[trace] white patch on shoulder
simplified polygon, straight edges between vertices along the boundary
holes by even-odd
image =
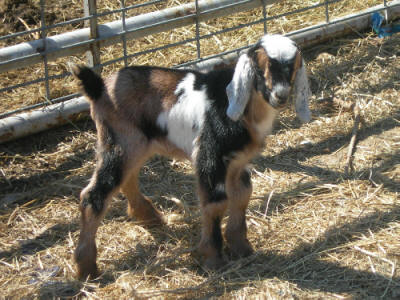
[[[207,111],[210,104],[204,86],[199,90],[194,90],[195,74],[189,72],[176,87],[175,94],[178,98],[176,104],[168,111],[162,112],[157,119],[157,124],[168,131],[168,139],[179,148],[190,156],[191,156],[195,145],[195,142],[203,126],[206,111]]]
[[[264,48],[268,56],[273,59],[276,59],[280,61],[284,61],[292,59],[296,56],[297,50],[298,50],[294,41],[287,37],[280,35],[266,35],[262,37],[261,42],[262,47]]]

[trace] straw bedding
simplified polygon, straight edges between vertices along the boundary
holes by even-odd
[[[285,111],[276,123],[273,134],[267,138],[265,150],[253,161],[252,174],[254,190],[247,215],[250,240],[256,250],[255,254],[247,258],[233,261],[220,271],[210,273],[203,269],[193,248],[199,240],[200,218],[194,187],[194,175],[190,164],[157,157],[148,162],[141,172],[141,191],[152,198],[168,219],[168,226],[148,230],[128,219],[125,214],[126,202],[121,195],[116,197],[97,235],[99,250],[98,262],[104,273],[98,281],[81,283],[74,279],[75,269],[72,258],[79,231],[78,193],[86,184],[94,167],[95,130],[91,121],[87,120],[16,141],[0,145],[0,278],[1,296],[7,299],[58,298],[123,299],[194,299],[198,298],[233,299],[391,299],[400,298],[399,258],[400,240],[400,207],[398,202],[400,183],[400,83],[399,36],[381,39],[367,32],[335,40],[304,51],[313,90],[312,106],[313,122],[300,126],[292,111]],[[186,52],[173,50],[138,58],[130,63],[160,64],[161,56],[165,65],[186,61],[195,55],[191,45]],[[207,41],[219,52],[229,46],[230,35],[233,42],[254,42],[262,33],[262,26]],[[268,28],[275,32],[285,32],[296,26],[311,23],[325,15],[313,11],[299,20],[295,18],[268,23]],[[360,109],[360,123],[352,156],[352,168],[345,172],[347,155],[355,117],[348,103],[357,105]],[[161,34],[138,42],[145,46],[174,36]],[[72,93],[77,85],[67,78],[61,88]],[[334,9],[337,14],[354,9],[346,0],[347,4]],[[283,9],[289,4],[281,4],[270,8],[269,15]],[[202,29],[227,25],[215,22],[207,22]],[[103,55],[113,56],[117,50],[103,50]],[[241,21],[245,14],[240,14],[228,22]],[[16,77],[38,76],[27,71]],[[6,98],[27,98],[9,93]],[[55,61],[51,68],[64,68]],[[107,67],[103,72],[110,72],[114,67]],[[179,1],[170,1],[169,5],[176,5]],[[204,52],[212,47],[204,45]]]

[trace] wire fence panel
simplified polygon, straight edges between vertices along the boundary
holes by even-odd
[[[135,64],[157,65],[171,67],[186,67],[205,62],[231,53],[235,53],[252,45],[264,33],[283,33],[288,35],[299,34],[322,28],[328,32],[328,26],[343,22],[343,16],[348,16],[346,20],[358,18],[364,15],[369,17],[371,12],[378,11],[385,13],[388,8],[399,7],[400,1],[367,0],[362,3],[347,0],[291,1],[267,0],[207,0],[185,1],[158,0],[146,1],[106,1],[86,0],[36,1],[30,0],[18,1],[4,0],[4,7],[0,7],[0,17],[4,16],[5,26],[0,32],[0,119],[35,108],[65,101],[78,96],[67,68],[68,61],[87,64],[106,74],[120,67]]]

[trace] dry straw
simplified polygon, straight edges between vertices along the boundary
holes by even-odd
[[[400,208],[399,204],[400,150],[399,36],[379,40],[373,33],[356,33],[349,37],[339,39],[304,51],[313,90],[312,106],[313,122],[302,126],[294,118],[294,113],[288,110],[281,115],[263,153],[252,162],[254,191],[247,215],[250,240],[256,250],[255,254],[247,258],[233,261],[217,273],[202,268],[193,246],[199,241],[200,221],[194,186],[193,171],[189,163],[155,158],[145,165],[141,174],[142,192],[151,197],[168,219],[168,226],[146,230],[125,216],[126,203],[122,196],[116,197],[98,233],[99,264],[104,273],[97,282],[76,282],[72,253],[76,245],[79,228],[78,194],[87,182],[94,167],[95,130],[90,120],[0,146],[0,276],[1,298],[16,299],[88,298],[93,299],[193,299],[201,298],[242,299],[396,299],[400,297],[399,259],[400,239]],[[204,49],[225,50],[231,46],[255,41],[262,33],[262,25],[204,42]],[[303,25],[309,25],[324,18],[324,12],[320,10],[268,23],[270,31],[286,32]],[[138,58],[131,63],[172,65],[186,60],[194,55],[194,48],[188,45],[187,50],[169,51]],[[345,169],[355,118],[348,104],[357,104],[362,121],[352,151],[352,167],[346,174]],[[252,19],[256,11],[227,18],[227,24],[212,22],[202,25],[202,31]],[[132,43],[136,47],[153,45],[158,41],[175,40],[174,34],[162,34]],[[356,1],[346,1],[333,7],[337,15],[361,9]],[[300,1],[288,1],[268,9],[270,15],[305,4]],[[31,99],[35,92],[27,90],[23,94],[11,93],[7,95],[14,102],[18,99]],[[14,78],[34,78],[34,68],[13,74]],[[69,78],[58,85],[70,93],[76,85]],[[113,57],[119,50],[111,48],[103,51],[104,56]],[[103,9],[114,8],[112,2],[100,1]],[[61,60],[51,65],[53,71],[64,67]],[[377,5],[380,1],[364,1],[366,6]],[[117,67],[106,67],[105,74]],[[167,5],[177,5],[179,1],[170,1]],[[79,12],[79,8],[72,8],[68,11]]]

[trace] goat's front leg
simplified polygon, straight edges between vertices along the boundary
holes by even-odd
[[[200,254],[204,257],[204,265],[208,268],[214,270],[218,269],[223,266],[225,262],[223,258],[222,252],[223,244],[223,239],[221,231],[221,222],[225,209],[226,211],[227,201],[225,200],[220,203],[209,203],[201,206],[202,216],[202,225],[201,240],[199,244],[199,250]]]
[[[229,201],[228,210],[228,220],[225,232],[225,237],[231,253],[234,257],[245,257],[253,253],[253,249],[247,238],[246,211],[252,191],[252,185],[249,171],[245,169],[237,169],[229,172],[227,178],[227,192]]]
[[[117,191],[119,186],[122,181],[123,172],[122,168],[123,164],[121,151],[118,146],[111,146],[108,150],[100,153],[96,169],[88,186],[80,194],[81,228],[79,240],[74,255],[78,270],[78,279],[97,278],[99,274],[96,262],[97,250],[95,240],[95,236],[100,223],[104,216],[113,193]]]
[[[199,246],[199,252],[205,259],[204,264],[207,268],[214,269],[220,268],[224,263],[222,252],[223,244],[223,239],[221,231],[221,222],[225,211],[227,207],[227,199],[225,191],[225,170],[223,166],[222,168],[208,172],[206,168],[198,170],[198,191],[200,200],[202,216],[202,227],[201,238]]]

